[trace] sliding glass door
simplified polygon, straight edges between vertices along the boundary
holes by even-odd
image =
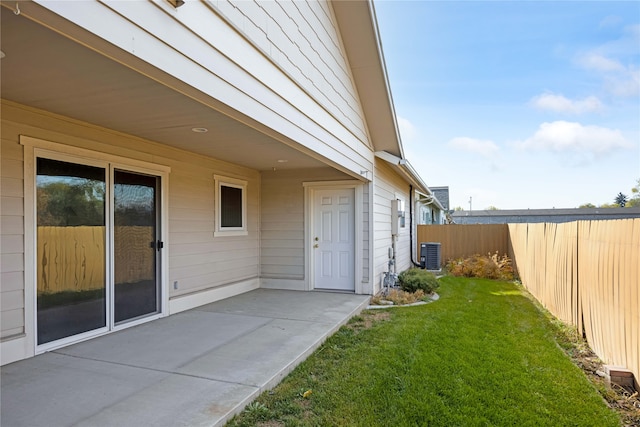
[[[78,336],[102,333],[126,323],[158,314],[161,310],[159,263],[161,247],[159,221],[160,177],[114,168],[109,165],[91,165],[38,157],[36,163],[37,249],[37,344],[54,346],[75,340]]]
[[[106,170],[102,168],[42,158],[38,158],[36,186],[37,222],[37,345],[102,328],[107,326],[105,261],[106,257]]]
[[[161,243],[157,237],[157,187],[159,178],[115,169],[114,174],[114,284],[114,316],[116,324],[122,322],[159,312],[159,293],[157,267],[157,257]]]

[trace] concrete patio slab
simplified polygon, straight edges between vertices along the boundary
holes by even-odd
[[[0,421],[1,426],[212,426],[221,425],[263,391],[273,386],[351,317],[366,307],[369,298],[365,296],[335,293],[283,291],[261,289],[148,323],[123,330],[5,366],[1,368]]]
[[[119,331],[100,338],[84,342],[57,350],[56,353],[83,358],[165,371],[172,371],[194,359],[243,335],[269,322],[271,319],[248,316],[241,316],[193,310],[131,328]]]
[[[294,366],[309,355],[309,351],[317,346],[317,341],[327,330],[327,325],[307,322],[277,319],[227,345],[222,346],[177,370],[181,373],[223,381],[264,387],[276,379],[276,383],[290,371],[290,365]]]

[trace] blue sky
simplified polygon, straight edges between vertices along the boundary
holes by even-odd
[[[468,210],[471,197],[473,210],[494,206],[501,209],[570,208],[586,203],[600,204],[611,203],[619,192],[629,195],[640,176],[640,1],[423,1],[375,0],[375,7],[388,74],[406,156],[429,186],[449,186],[451,206]]]

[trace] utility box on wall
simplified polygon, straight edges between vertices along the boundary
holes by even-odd
[[[405,228],[405,219],[404,202],[400,199],[391,200],[391,217],[392,235],[398,235],[399,228]]]
[[[441,258],[441,244],[438,242],[428,242],[420,244],[420,263],[422,267],[428,270],[440,270]]]

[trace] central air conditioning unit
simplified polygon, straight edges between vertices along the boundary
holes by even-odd
[[[427,270],[440,270],[441,260],[441,244],[438,242],[428,242],[420,244],[420,262],[421,266]]]

